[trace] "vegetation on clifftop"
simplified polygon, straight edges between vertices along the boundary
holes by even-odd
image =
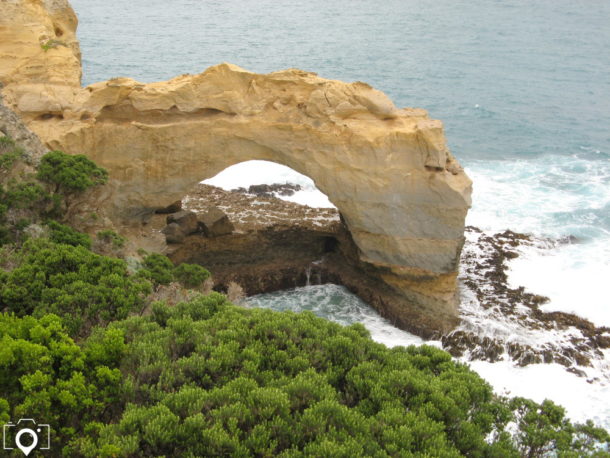
[[[428,346],[390,349],[373,341],[362,324],[343,327],[307,313],[300,314],[236,307],[220,294],[194,294],[190,300],[173,305],[150,301],[150,292],[176,280],[186,287],[197,287],[211,275],[203,267],[184,264],[176,267],[164,255],[148,254],[133,274],[124,260],[94,254],[90,237],[49,218],[49,208],[62,218],[53,196],[63,197],[105,181],[106,177],[94,164],[78,159],[74,171],[71,160],[55,152],[43,162],[35,177],[29,176],[2,183],[6,236],[0,263],[0,423],[30,417],[51,425],[51,455],[98,457],[165,456],[318,456],[322,457],[389,456],[545,456],[610,456],[599,447],[610,440],[607,432],[590,424],[574,425],[565,418],[564,410],[548,400],[540,404],[521,398],[508,399],[494,395],[489,385],[465,365],[454,362],[446,352]],[[97,238],[122,244],[120,236],[104,230]],[[29,226],[41,226],[44,230],[36,232]],[[22,216],[30,219],[16,227]],[[6,205],[5,196],[14,196]]]

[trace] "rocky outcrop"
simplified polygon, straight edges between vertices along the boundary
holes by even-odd
[[[169,245],[166,254],[176,263],[185,262],[201,264],[213,272],[214,288],[227,293],[231,284],[238,284],[249,295],[275,290],[305,285],[307,269],[314,269],[312,276],[321,282],[338,281],[337,277],[331,275],[323,260],[326,254],[338,248],[337,237],[342,232],[346,232],[336,209],[314,209],[273,197],[253,195],[227,191],[209,185],[199,184],[185,196],[183,207],[196,214],[199,221],[205,221],[214,228],[213,222],[223,223],[218,229],[222,229],[228,221],[231,231],[226,230],[213,234],[200,231],[184,238],[181,242]],[[148,226],[150,232],[155,232],[163,222],[160,215],[152,218]]]
[[[293,69],[260,76],[230,64],[217,65],[198,75],[183,75],[166,82],[143,84],[128,78],[119,78],[81,88],[78,44],[75,39],[76,19],[66,0],[15,0],[10,3],[10,14],[0,18],[0,79],[4,84],[5,99],[49,146],[71,153],[84,153],[110,171],[112,196],[104,203],[114,221],[130,221],[181,198],[196,183],[244,160],[261,159],[284,164],[310,177],[340,210],[356,250],[354,258],[400,298],[389,313],[401,322],[421,318],[422,328],[445,333],[457,323],[456,275],[463,241],[464,219],[470,204],[471,183],[446,146],[441,121],[431,120],[423,109],[397,108],[385,95],[362,82],[348,83],[320,78],[316,74]]]
[[[5,106],[0,95],[0,136],[6,135],[14,140],[17,144],[21,146],[28,161],[33,164],[37,163],[44,154],[48,152],[48,148],[44,146],[38,137],[27,128],[19,117],[12,110]]]

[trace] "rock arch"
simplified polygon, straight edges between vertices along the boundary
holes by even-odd
[[[74,82],[80,80],[80,67],[70,80],[63,74],[80,58],[71,9],[65,0],[47,0],[34,9],[32,0],[16,1],[16,18],[27,20],[1,24],[6,35],[30,50],[5,63],[0,74],[5,99],[49,147],[72,153],[84,153],[110,171],[112,192],[103,203],[115,220],[132,217],[181,198],[194,184],[217,173],[235,163],[251,159],[267,160],[286,165],[313,179],[317,186],[340,209],[357,250],[357,262],[399,296],[385,312],[404,327],[432,332],[445,332],[456,323],[458,306],[456,279],[466,214],[470,204],[471,182],[446,146],[441,121],[431,120],[423,109],[398,109],[384,94],[361,82],[348,83],[320,78],[315,74],[293,69],[264,75],[252,73],[231,64],[216,65],[197,75],[184,75],[165,82],[142,84],[127,78],[119,78],[82,88]],[[62,24],[62,40],[67,45],[40,51],[41,30],[51,37],[58,23]],[[8,54],[12,43],[2,43],[0,53]],[[30,26],[36,19],[39,30]]]

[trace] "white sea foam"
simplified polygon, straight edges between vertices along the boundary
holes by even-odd
[[[277,310],[290,310],[295,312],[312,311],[317,315],[343,325],[349,325],[355,323],[361,323],[368,329],[373,339],[390,347],[401,345],[420,345],[424,343],[421,338],[395,327],[367,304],[342,286],[330,284],[307,286],[265,294],[247,297],[246,302],[249,306],[269,308]],[[430,341],[426,344],[440,346],[440,342]]]
[[[549,297],[550,302],[541,306],[541,311],[561,311],[575,314],[591,321],[598,326],[610,326],[610,296],[607,289],[610,278],[610,240],[605,238],[586,243],[562,245],[549,249],[534,246],[520,250],[522,255],[510,262],[509,283],[511,287],[524,286],[531,291]]]
[[[590,320],[599,326],[610,326],[610,298],[606,284],[610,276],[610,232],[607,228],[610,215],[610,163],[592,162],[575,155],[561,159],[544,157],[525,161],[508,161],[500,164],[496,161],[476,161],[466,170],[474,181],[473,206],[467,217],[467,223],[491,232],[507,229],[533,234],[540,237],[575,237],[574,243],[552,246],[535,245],[520,248],[520,257],[509,263],[509,282],[512,287],[523,286],[534,293],[548,296],[551,301],[542,307],[542,311],[562,311],[576,314]]]
[[[522,367],[515,367],[512,363],[505,361],[493,363],[482,361],[470,361],[469,365],[493,386],[496,392],[513,396],[520,396],[530,398],[537,402],[549,399],[565,408],[568,415],[573,421],[583,422],[588,419],[592,419],[595,423],[606,428],[610,428],[610,384],[589,384],[585,379],[567,372],[563,366],[556,364],[539,364]]]

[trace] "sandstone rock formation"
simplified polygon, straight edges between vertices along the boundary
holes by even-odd
[[[463,240],[464,220],[470,204],[471,183],[446,146],[441,121],[431,120],[423,109],[398,109],[384,94],[363,83],[347,83],[324,79],[315,74],[294,69],[259,75],[229,64],[217,65],[198,75],[182,75],[169,81],[145,84],[124,77],[80,88],[80,53],[75,36],[76,18],[66,0],[13,0],[2,3],[3,13],[0,17],[0,74],[5,100],[50,147],[72,153],[83,153],[110,171],[112,195],[105,204],[114,221],[129,220],[180,199],[193,185],[239,162],[256,159],[278,162],[312,178],[317,185],[339,209],[358,250],[357,261],[370,270],[370,274],[405,300],[384,312],[406,328],[445,332],[457,323],[456,275]]]

